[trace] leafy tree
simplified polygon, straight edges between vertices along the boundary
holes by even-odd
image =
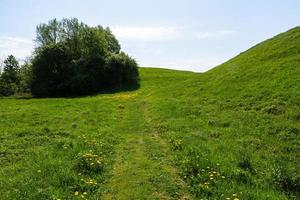
[[[120,45],[118,41],[109,28],[108,26],[105,30],[104,28],[105,34],[106,32],[105,37],[108,42],[108,47],[109,51],[113,52],[114,53],[119,53],[121,49]],[[101,30],[102,30],[102,27],[100,26],[97,27]]]
[[[13,55],[10,55],[4,62],[4,66],[3,73],[1,75],[2,80],[9,84],[14,83],[18,83],[19,81],[18,73],[20,68],[19,65],[18,61],[16,59]]]
[[[61,44],[57,45],[53,44],[49,44],[40,48],[36,56],[32,61],[32,79],[30,84],[32,93],[38,96],[54,96],[59,95],[59,92],[63,92],[64,88],[63,87],[65,80],[68,80],[68,76],[72,76],[72,73],[69,71],[71,66],[67,64],[70,62],[70,57],[67,50],[65,45]],[[59,87],[62,91],[58,91]]]
[[[115,87],[121,87],[128,83],[137,84],[138,80],[138,72],[136,62],[125,54],[120,52],[121,48],[118,41],[110,30],[101,26],[91,27],[74,18],[72,19],[64,19],[60,21],[53,19],[47,24],[41,24],[37,26],[37,35],[36,39],[37,45],[32,62],[32,77],[30,85],[31,91],[33,95],[42,97],[51,96],[59,96],[80,95],[92,93],[104,89]]]
[[[32,78],[32,68],[31,63],[27,60],[20,68],[18,75],[20,81],[19,81],[17,93],[21,93],[22,94],[27,93],[27,94],[31,92],[30,89],[30,82]]]
[[[38,25],[36,30],[37,34],[36,39],[37,43],[41,45],[54,44],[55,44],[59,41],[60,37],[59,32],[59,24],[57,20],[55,19],[51,20],[50,20],[48,24],[42,24]]]
[[[17,90],[20,79],[18,75],[20,69],[19,64],[15,57],[12,55],[10,55],[4,62],[3,72],[1,73],[0,80],[0,96],[8,96],[14,94]]]

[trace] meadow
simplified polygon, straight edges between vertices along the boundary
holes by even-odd
[[[131,91],[123,91],[76,98],[23,98],[13,97],[0,99],[0,199],[233,199],[299,199],[300,177],[299,173],[300,159],[300,142],[299,138],[300,122],[300,29],[296,28],[256,46],[225,63],[205,73],[198,73],[152,68],[140,68],[141,85],[139,89]]]

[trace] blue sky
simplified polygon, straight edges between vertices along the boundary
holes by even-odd
[[[34,44],[32,40],[35,36],[35,28],[37,24],[48,21],[53,18],[74,17],[90,25],[98,25],[109,26],[113,31],[121,43],[122,49],[138,61],[141,66],[163,67],[177,69],[197,71],[205,71],[225,61],[259,42],[296,26],[300,25],[300,0],[205,0],[126,0],[111,0],[107,1],[97,0],[53,0],[49,1],[33,0],[0,0],[0,60],[8,54],[15,54],[20,60],[30,55]]]

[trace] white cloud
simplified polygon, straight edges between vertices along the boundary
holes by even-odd
[[[121,27],[112,27],[112,31],[116,36],[118,39],[123,40],[147,41],[155,41],[172,40],[179,39],[182,35],[181,31],[179,28],[173,27],[153,26],[153,27],[149,26],[141,27],[123,27],[119,26]]]
[[[24,59],[30,55],[33,49],[34,45],[33,41],[25,38],[18,37],[14,37],[0,36],[0,55],[1,57],[5,57],[11,54],[12,54],[19,59]]]
[[[236,33],[236,31],[230,30],[220,30],[218,31],[211,31],[199,32],[195,34],[195,37],[199,39],[217,38],[218,38],[234,34]]]

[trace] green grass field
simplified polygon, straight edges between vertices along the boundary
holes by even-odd
[[[134,91],[128,91],[77,98],[53,98],[49,99],[21,98],[0,98],[0,199],[163,199],[300,199],[300,193],[300,40],[300,28],[295,28],[262,43],[241,54],[235,58],[203,74],[152,68],[140,68],[141,87]]]

